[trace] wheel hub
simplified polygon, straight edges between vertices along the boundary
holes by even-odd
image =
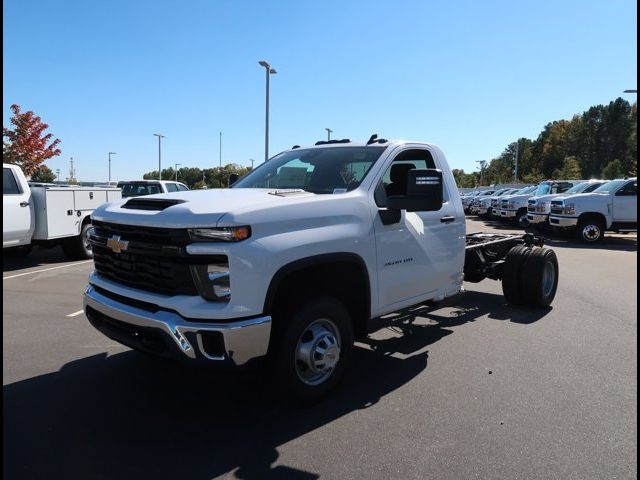
[[[598,239],[601,233],[600,234],[600,229],[598,226],[594,225],[588,225],[584,227],[583,231],[583,235],[585,239],[593,241],[594,240]]]
[[[300,337],[296,350],[296,370],[299,377],[303,382],[309,385],[317,385],[323,382],[330,377],[334,370],[340,359],[340,339],[338,330],[331,320],[322,319],[314,322],[307,327]]]

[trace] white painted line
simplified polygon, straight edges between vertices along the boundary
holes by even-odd
[[[74,317],[84,313],[84,310],[79,310],[79,311],[66,315],[66,317]]]
[[[3,277],[3,280],[5,280],[23,276],[33,274],[40,273],[53,270],[70,267],[88,263],[93,262],[93,260],[88,260],[86,261],[78,262],[70,264],[59,266],[49,268],[40,270],[23,273],[9,276]]]

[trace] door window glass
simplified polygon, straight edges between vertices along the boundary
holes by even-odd
[[[14,175],[10,168],[3,168],[3,194],[20,194],[21,191],[17,183]]]

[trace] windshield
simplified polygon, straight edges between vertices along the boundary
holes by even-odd
[[[155,184],[125,183],[126,184],[119,184],[122,189],[122,197],[125,198],[137,196],[143,196],[147,195],[163,193],[161,188],[159,184]]]
[[[585,182],[575,185],[565,192],[565,194],[581,193],[587,189],[587,187],[594,185],[587,182]]]
[[[546,183],[540,183],[536,188],[534,194],[534,196],[541,196],[550,193],[551,189],[551,188],[550,184]]]
[[[593,191],[593,193],[610,193],[614,191],[619,187],[628,181],[626,180],[612,180],[602,185]]]
[[[356,189],[386,148],[367,146],[365,147],[349,147],[315,148],[289,151],[276,156],[261,165],[234,184],[231,188],[260,188],[301,189],[312,193],[323,194],[342,193]]]
[[[537,187],[535,186],[529,186],[515,192],[514,191],[514,195],[526,194],[531,193],[535,191]]]

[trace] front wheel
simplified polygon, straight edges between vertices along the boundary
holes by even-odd
[[[527,217],[527,213],[526,208],[522,210],[517,212],[515,219],[515,223],[518,227],[525,228],[529,227],[530,223]]]
[[[275,365],[280,384],[285,394],[303,402],[313,402],[319,400],[331,392],[340,383],[350,359],[353,343],[353,331],[351,319],[345,307],[336,299],[329,297],[323,297],[308,302],[295,311],[281,331],[277,350],[274,354],[278,357]]]
[[[580,220],[576,232],[578,239],[586,243],[594,244],[599,242],[604,238],[605,225],[602,220],[594,217],[589,217],[584,219]]]

